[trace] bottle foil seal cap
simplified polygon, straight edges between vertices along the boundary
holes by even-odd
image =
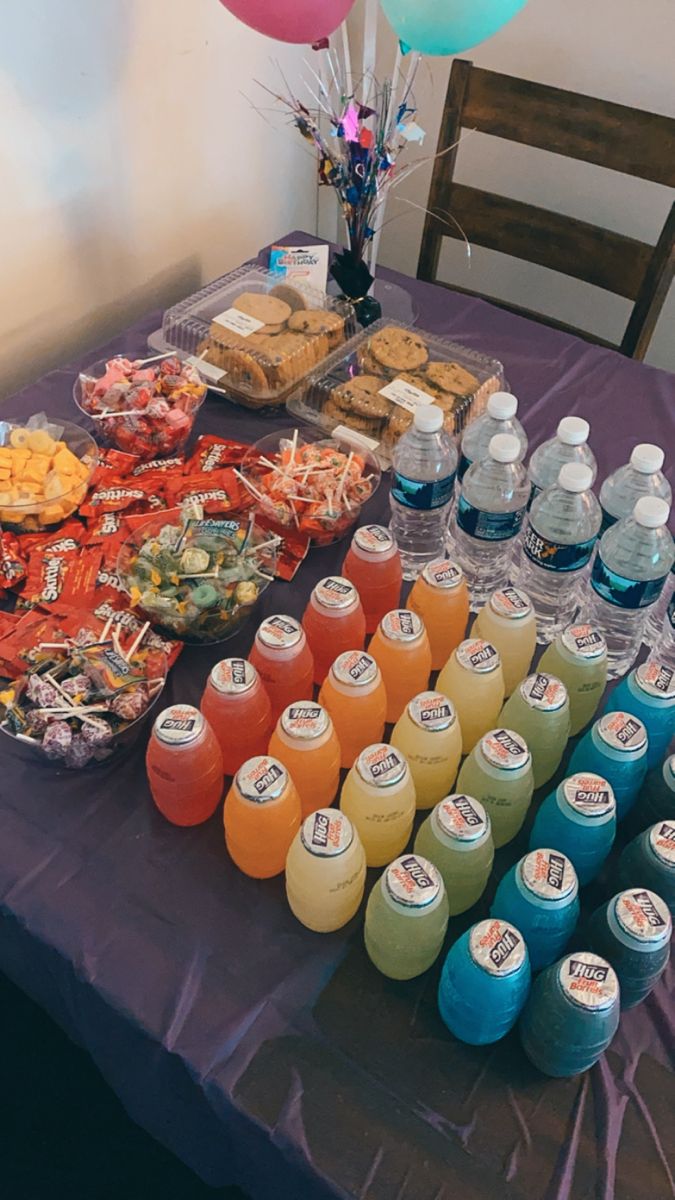
[[[675,822],[665,821],[667,822],[657,822],[649,831],[649,844],[654,854],[663,865],[675,870]]]
[[[608,781],[599,775],[592,773],[576,773],[564,780],[561,785],[565,801],[575,812],[588,817],[603,817],[614,811],[616,806],[614,792]]]
[[[329,727],[329,717],[326,711],[321,705],[309,701],[307,702],[297,702],[288,706],[283,712],[280,719],[281,728],[285,734],[291,738],[302,740],[312,740],[319,737],[326,732]]]
[[[519,620],[529,615],[532,611],[532,605],[526,593],[515,587],[508,585],[492,594],[489,601],[489,607],[498,616],[513,620]]]
[[[675,669],[657,660],[648,660],[637,668],[635,678],[638,687],[649,696],[662,698],[669,701],[675,699]]]
[[[407,710],[410,718],[419,728],[433,732],[438,732],[446,730],[452,726],[456,720],[456,712],[453,704],[446,696],[438,692],[428,691],[419,694],[408,703]]]
[[[567,627],[561,635],[562,645],[573,655],[586,659],[595,659],[606,653],[606,642],[601,632],[588,624],[580,624]]]
[[[520,695],[528,706],[538,711],[547,712],[557,711],[563,707],[567,699],[567,690],[564,684],[556,677],[542,672],[538,672],[527,677],[520,685]]]
[[[351,845],[354,839],[354,829],[348,817],[340,811],[332,808],[324,808],[316,811],[306,818],[301,828],[301,841],[307,851],[314,856],[323,857],[335,857],[345,852]]]
[[[482,639],[466,639],[460,643],[456,651],[457,661],[464,669],[479,673],[488,673],[496,669],[500,664],[500,658],[499,653],[493,644]]]
[[[254,667],[246,659],[236,658],[226,658],[215,664],[210,673],[210,682],[219,693],[236,695],[244,693],[251,689],[257,679],[257,673]]]
[[[243,798],[261,804],[280,798],[287,786],[288,778],[285,767],[276,759],[270,756],[255,756],[244,763],[239,770],[235,778],[236,785]]]
[[[293,617],[282,615],[273,615],[262,622],[255,637],[265,646],[286,649],[294,646],[299,643],[303,635],[302,627]]]
[[[565,957],[559,965],[558,974],[563,993],[576,1005],[590,1011],[600,1011],[610,1008],[619,1001],[619,986],[617,976],[609,963],[594,953],[582,951]]]
[[[190,705],[172,705],[161,712],[155,720],[154,731],[157,738],[164,744],[177,746],[185,745],[194,741],[200,736],[205,727],[205,719],[199,710]]]
[[[522,737],[513,730],[498,728],[490,731],[481,738],[480,747],[482,755],[490,765],[508,770],[522,768],[530,762],[531,756],[527,745]]]
[[[449,559],[438,559],[427,564],[422,573],[425,581],[434,588],[451,590],[458,586],[464,578],[464,573],[457,563]]]
[[[341,609],[349,607],[359,597],[355,587],[348,579],[338,576],[329,576],[320,581],[315,587],[313,594],[320,606],[333,609]]]
[[[435,866],[428,859],[416,854],[409,854],[398,858],[387,867],[384,878],[385,888],[391,899],[398,905],[408,908],[425,908],[435,901],[442,892],[443,886],[441,877]]]
[[[366,748],[361,752],[356,761],[356,768],[358,773],[365,782],[378,788],[385,788],[397,784],[403,780],[408,770],[407,762],[400,752],[392,746],[384,743],[375,743]]]
[[[359,687],[369,684],[377,678],[378,674],[377,664],[371,656],[363,651],[358,650],[354,651],[347,651],[340,654],[331,667],[331,673],[334,679],[343,685]]]
[[[383,636],[390,640],[408,642],[412,642],[418,640],[424,632],[424,627],[421,619],[413,610],[403,609],[389,611],[382,619],[380,626]]]
[[[599,737],[607,745],[614,750],[622,752],[630,752],[637,751],[645,747],[647,743],[647,735],[645,726],[639,719],[624,711],[607,713],[599,719],[596,726]]]
[[[578,879],[571,861],[558,850],[548,849],[535,849],[523,857],[517,867],[523,884],[529,891],[539,899],[551,902],[570,901],[578,894]]]
[[[353,542],[358,548],[368,553],[383,553],[392,549],[394,542],[389,530],[382,526],[373,524],[360,527],[354,534]]]
[[[668,907],[658,894],[646,889],[631,889],[622,892],[613,899],[615,917],[620,928],[633,937],[645,943],[656,946],[670,940],[672,929],[672,920]]]
[[[525,942],[521,933],[511,924],[501,919],[491,918],[480,922],[473,926],[469,935],[469,950],[474,962],[491,975],[504,977],[512,974],[522,967],[527,957]]]
[[[440,830],[448,837],[461,842],[473,842],[480,839],[489,832],[489,819],[482,804],[476,798],[463,794],[453,794],[438,803],[434,811],[434,816]]]

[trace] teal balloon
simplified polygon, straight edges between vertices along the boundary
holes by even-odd
[[[524,7],[526,0],[381,0],[383,9],[392,27],[403,45],[429,55],[453,55],[475,46],[493,35]]]

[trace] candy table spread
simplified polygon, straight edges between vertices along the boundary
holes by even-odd
[[[154,808],[145,782],[143,740],[121,764],[82,773],[57,772],[20,760],[4,744],[0,788],[0,968],[34,998],[88,1051],[133,1118],[213,1185],[239,1184],[256,1199],[299,1200],[358,1197],[368,1200],[478,1200],[496,1196],[553,1200],[654,1200],[673,1196],[675,1167],[673,1051],[675,1027],[673,963],[647,1002],[624,1015],[614,1043],[592,1072],[573,1080],[547,1080],[528,1065],[514,1033],[492,1048],[466,1047],[444,1031],[435,1000],[441,961],[419,979],[397,984],[376,973],[363,950],[362,913],[338,934],[314,935],[297,923],[286,905],[282,878],[258,883],[238,873],[225,854],[220,811],[205,825],[185,831],[168,825]],[[675,445],[675,377],[466,297],[389,274],[413,290],[422,326],[502,360],[533,447],[551,434],[562,415],[579,414],[589,418],[600,478],[627,460],[635,441],[655,440],[672,456]],[[209,667],[224,654],[247,654],[254,630],[247,625],[224,647],[187,646],[168,679],[164,702],[198,702]],[[314,583],[340,565],[347,545],[313,549],[292,583],[272,583],[263,597],[260,616],[282,611],[300,617]],[[209,395],[198,415],[195,429],[249,442],[289,425],[288,415],[259,416]],[[73,417],[70,388],[85,359],[53,372],[6,403],[7,412]],[[447,943],[487,913],[497,879],[525,850],[529,825],[516,841],[498,853],[492,885],[470,915],[451,921]],[[120,349],[142,357],[160,317],[154,312],[96,353],[100,358]],[[386,521],[388,489],[385,480],[361,519]],[[297,233],[284,240],[304,244],[308,235]]]

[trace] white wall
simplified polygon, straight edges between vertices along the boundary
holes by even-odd
[[[295,130],[285,128],[283,115],[266,114],[269,124],[250,107],[272,103],[253,80],[278,88],[281,78],[271,59],[279,60],[288,78],[298,79],[306,49],[278,45],[241,26],[216,0],[19,0],[2,5],[0,58],[0,397],[82,349],[123,329],[135,315],[174,300],[258,251],[259,247],[297,226],[314,230],[316,213],[315,164]]]
[[[530,0],[524,9],[493,38],[463,55],[478,66],[667,115],[675,115],[675,73],[672,66],[675,41],[675,4],[670,0]],[[652,243],[656,240],[675,195],[666,188],[483,135],[465,133],[455,173],[459,181],[565,213]],[[474,247],[469,263],[462,243],[449,238],[444,241],[441,277],[446,281],[534,309],[619,342],[630,310],[629,302],[564,276]],[[404,198],[425,206],[431,177],[431,164],[419,168],[394,196],[386,218],[397,218],[383,232],[380,262],[415,275],[424,216],[404,202]],[[405,161],[434,154],[451,60],[424,59],[415,86],[419,122],[428,134],[424,148],[410,147]],[[646,360],[675,371],[675,291],[673,287]],[[396,41],[383,17],[380,22],[378,77],[391,71]],[[352,22],[355,43],[361,26],[363,0],[358,0]]]

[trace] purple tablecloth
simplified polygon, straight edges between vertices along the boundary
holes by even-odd
[[[527,1064],[515,1033],[493,1048],[470,1049],[446,1034],[435,1009],[438,967],[416,981],[397,984],[380,977],[364,955],[360,918],[335,935],[312,935],[295,921],[285,905],[282,880],[255,883],[236,872],[224,851],[221,815],[189,832],[167,825],[149,801],[141,745],[116,771],[62,775],[28,766],[4,752],[0,789],[0,966],[85,1046],[132,1116],[212,1184],[238,1183],[255,1197],[294,1200],[358,1197],[364,1200],[480,1200],[497,1195],[534,1200],[660,1200],[673,1195],[673,1008],[667,994],[675,979],[672,966],[645,1004],[624,1016],[612,1048],[589,1074],[574,1080],[548,1081]],[[601,477],[626,460],[636,439],[675,447],[675,377],[451,292],[414,282],[420,325],[502,359],[533,446],[552,433],[559,418],[571,412],[589,417]],[[264,609],[301,614],[314,581],[339,566],[345,547],[313,553],[292,585],[277,583],[265,595]],[[71,363],[23,391],[6,410],[72,416],[71,384],[79,363]],[[283,416],[263,419],[209,398],[200,416],[198,429],[248,440],[288,422]],[[197,702],[209,667],[223,650],[187,649],[170,677],[167,700]],[[141,354],[160,316],[155,312],[91,357],[116,349]],[[497,876],[524,850],[523,837],[498,855]],[[469,917],[452,922],[447,941],[484,913],[491,893]],[[385,486],[369,506],[368,519],[386,516]],[[228,643],[226,653],[247,653],[253,630]],[[586,910],[602,896],[602,885],[588,899]]]

